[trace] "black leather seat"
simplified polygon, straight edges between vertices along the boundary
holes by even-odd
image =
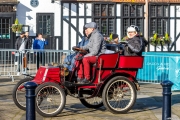
[[[106,48],[109,50],[116,52],[119,52],[120,48],[121,47],[117,44],[106,44]]]

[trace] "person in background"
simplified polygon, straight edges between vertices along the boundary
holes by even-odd
[[[46,41],[45,38],[41,37],[43,36],[40,32],[37,37],[35,39],[33,43],[33,49],[37,49],[44,50],[45,45],[48,45],[47,39]]]
[[[43,38],[41,32],[40,34],[39,32],[38,37],[36,37],[33,43],[33,49],[36,50],[40,50],[37,52],[37,56],[35,57],[39,58],[41,59],[39,59],[42,64],[44,65],[45,63],[45,53],[43,52],[45,45],[48,45],[48,41]],[[38,69],[38,66],[37,67]]]
[[[25,39],[27,40],[28,44],[28,49],[31,49],[32,47],[32,39],[29,35],[29,32],[27,30],[25,33]]]
[[[143,51],[145,50],[145,46],[149,43],[143,38],[145,37],[143,37],[138,34],[139,32],[139,28],[137,26],[133,25],[132,25],[128,27],[127,30],[127,37],[128,35],[127,43],[124,48],[124,55],[127,56],[141,56]]]
[[[18,66],[17,73],[18,71],[17,75],[20,75],[20,64],[22,64],[22,57],[24,61],[24,57],[26,57],[25,53],[25,49],[28,49],[29,43],[27,40],[26,38],[25,40],[25,32],[23,32],[25,31],[21,32],[20,37],[18,37],[15,43],[15,49],[18,50],[19,50],[18,62]]]
[[[29,32],[27,30],[25,33],[25,39],[27,40],[28,44],[28,49],[31,49],[32,47],[32,39],[33,38],[29,37]],[[27,68],[27,63],[28,59],[26,58],[29,58],[29,52],[28,54],[27,52],[26,57],[24,57],[24,61],[25,65],[23,66],[27,69],[25,70],[29,70],[28,66]]]
[[[112,37],[113,41],[112,39],[112,44],[119,44],[119,38],[118,34],[113,34]]]
[[[64,62],[64,67],[68,68],[69,72],[70,70],[71,72],[75,62],[75,57],[77,54],[77,52],[73,53],[75,54],[69,55],[65,58],[63,64]],[[88,28],[83,27],[83,35],[85,36],[83,36],[81,41],[79,42],[77,46],[78,46],[78,47],[87,45],[89,41],[87,37],[87,34],[88,36],[86,29]]]

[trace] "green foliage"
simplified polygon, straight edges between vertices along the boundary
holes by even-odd
[[[17,24],[13,24],[11,28],[12,28],[12,30],[14,33],[19,32],[23,31],[22,30],[22,25],[21,24],[15,25]]]
[[[18,19],[16,17],[15,21],[15,25],[18,25],[19,23]]]
[[[125,41],[128,40],[128,37],[126,36],[122,38],[121,41]]]
[[[111,33],[109,37],[110,40],[114,39],[112,37],[112,35],[114,34]]]
[[[16,17],[15,24],[13,24],[11,28],[12,28],[12,32],[16,33],[17,32],[21,32],[22,30],[22,24],[19,24],[19,22],[17,18]]]
[[[168,36],[168,32],[167,34],[166,32],[164,36],[160,36],[156,33],[151,37],[150,38],[150,44],[154,46],[163,45],[170,44],[171,43],[171,39],[169,35]]]

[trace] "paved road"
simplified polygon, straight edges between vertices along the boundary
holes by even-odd
[[[57,117],[49,118],[44,118],[36,113],[36,120],[162,120],[162,88],[160,84],[141,84],[141,89],[138,93],[136,104],[134,105],[133,109],[126,114],[113,114],[108,111],[103,107],[102,107],[98,109],[90,109],[85,107],[80,103],[78,99],[73,98],[69,96],[67,97],[67,101],[65,109]],[[0,78],[0,120],[25,120],[26,114],[26,112],[21,110],[15,106],[15,105],[12,100],[12,95],[11,95],[13,87],[19,80],[19,78],[15,78],[15,82],[11,82],[11,79],[5,78]],[[171,120],[180,120],[180,91],[178,92],[172,92],[172,115]]]

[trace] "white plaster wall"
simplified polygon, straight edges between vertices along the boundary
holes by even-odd
[[[35,36],[36,34],[36,13],[54,13],[54,36],[61,36],[61,30],[60,32],[61,24],[61,17],[60,13],[61,8],[60,3],[59,1],[55,1],[55,3],[51,3],[51,0],[37,0],[39,1],[39,5],[36,7],[32,7],[30,4],[30,0],[19,0],[20,2],[17,6],[17,12],[16,14],[19,21],[19,23],[27,25],[31,26],[30,27],[30,34],[31,36]]]

